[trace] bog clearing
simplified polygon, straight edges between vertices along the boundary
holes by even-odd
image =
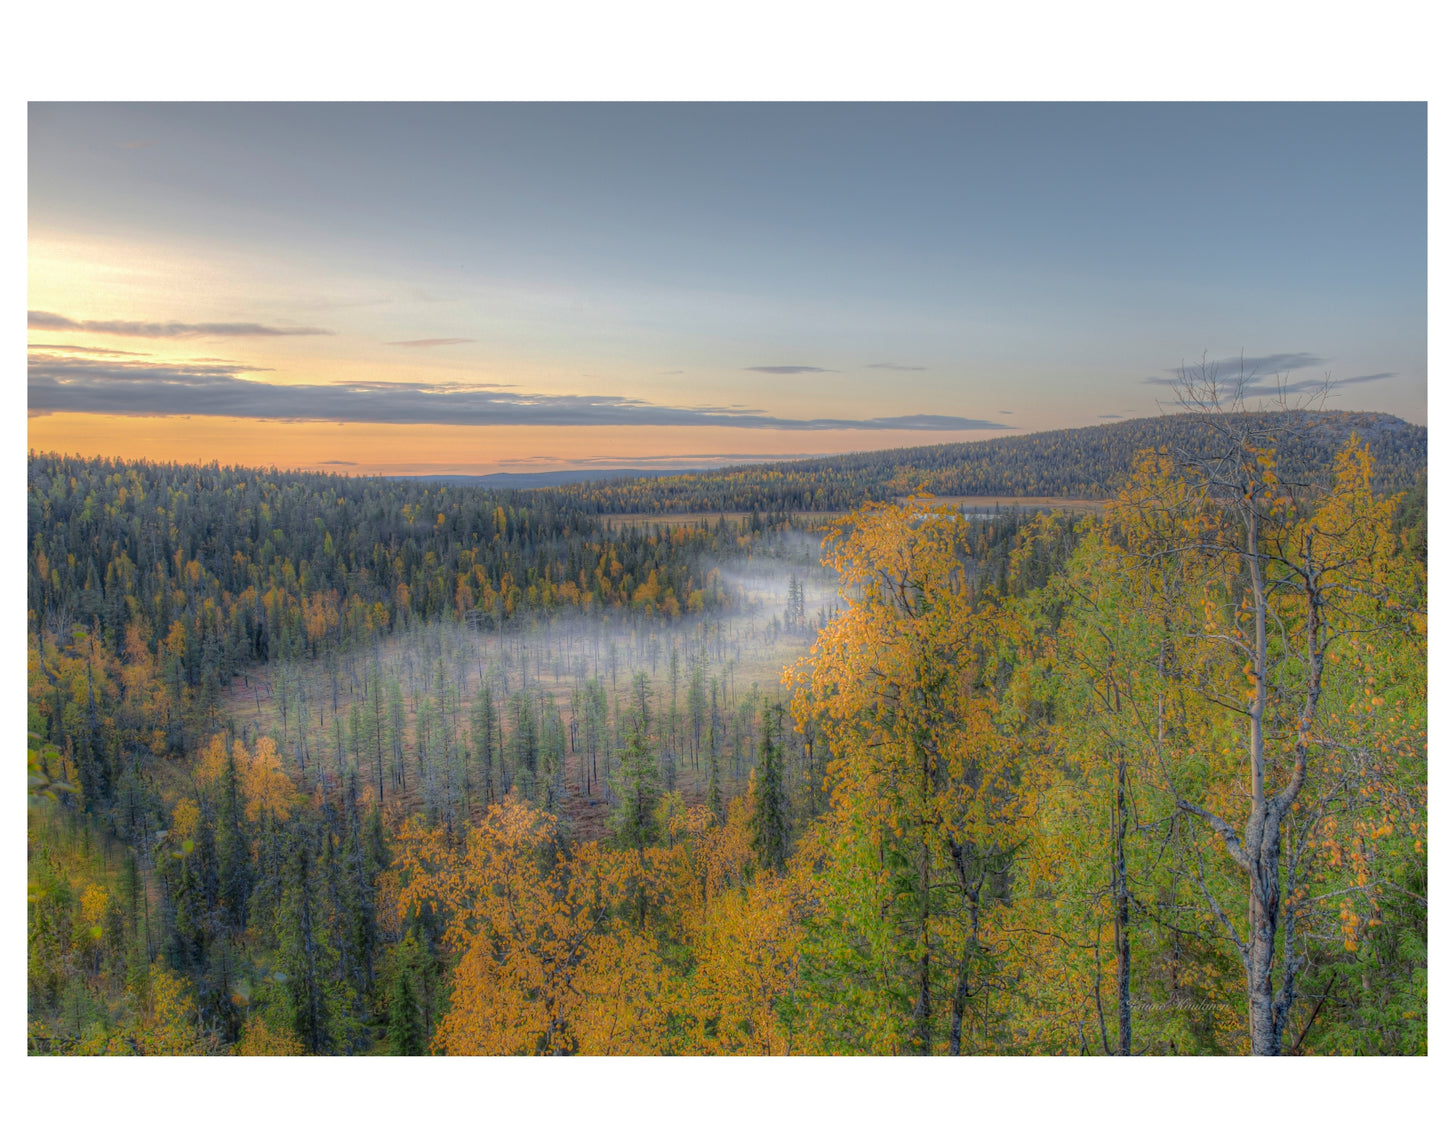
[[[798,537],[786,557],[721,565],[731,596],[728,614],[676,621],[567,615],[495,629],[452,622],[418,623],[369,647],[257,668],[232,681],[222,707],[240,739],[272,738],[291,777],[302,790],[338,788],[351,774],[395,816],[422,812],[461,829],[512,790],[563,817],[578,840],[601,837],[614,796],[609,784],[637,702],[644,699],[662,787],[695,804],[710,796],[724,800],[746,788],[760,738],[764,711],[785,699],[781,672],[809,648],[818,630],[840,607],[835,574],[817,565],[817,539]],[[784,726],[791,782],[805,795],[821,794],[821,765],[790,724]]]

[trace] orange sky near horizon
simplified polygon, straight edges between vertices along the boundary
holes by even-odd
[[[779,430],[718,427],[604,426],[475,426],[263,420],[227,417],[140,416],[59,413],[28,418],[28,446],[31,450],[95,456],[336,472],[348,474],[474,474],[596,467],[706,466],[793,456],[820,455],[957,441],[983,437],[979,432],[855,431],[790,431],[780,444]]]

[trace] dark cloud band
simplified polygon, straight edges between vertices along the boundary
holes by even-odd
[[[148,353],[59,344],[37,344],[29,344],[27,348],[31,351],[88,354],[92,355],[114,357],[142,357],[152,355]]]
[[[99,321],[78,321],[55,313],[31,310],[28,314],[28,328],[96,334],[144,338],[315,336],[332,335],[332,331],[315,327],[287,327],[269,326],[256,323],[185,323],[175,322],[153,323],[111,320]]]
[[[1252,375],[1214,378],[1222,398],[1231,397],[1262,397],[1308,393],[1395,378],[1399,374],[1394,372],[1380,372],[1345,378],[1324,377],[1301,379],[1289,379],[1282,370],[1268,376]],[[1179,388],[1181,382],[1178,376],[1171,378],[1152,376],[1144,379],[1145,384]]]
[[[611,425],[650,426],[701,426],[785,430],[883,430],[954,431],[1010,429],[1002,423],[943,415],[913,415],[865,419],[790,419],[728,409],[676,407],[615,396],[533,394],[503,391],[496,386],[463,386],[448,384],[360,382],[329,385],[280,385],[244,379],[238,374],[251,371],[247,366],[110,362],[84,357],[36,357],[30,359],[28,388],[30,413],[77,412],[112,414],[225,416],[242,418],[494,426],[503,425],[582,426]]]
[[[1326,359],[1309,352],[1297,352],[1293,353],[1281,353],[1259,356],[1244,356],[1220,362],[1220,370],[1224,373],[1234,372],[1248,374],[1276,374],[1318,367],[1326,363]]]
[[[1272,376],[1307,368],[1317,368],[1326,363],[1326,359],[1309,352],[1293,352],[1253,356],[1241,356],[1218,360],[1206,360],[1198,366],[1182,366],[1187,371],[1203,371],[1221,383],[1259,380],[1264,373]],[[1170,373],[1170,377],[1153,377],[1146,379],[1145,383],[1172,384],[1182,369],[1165,370]]]

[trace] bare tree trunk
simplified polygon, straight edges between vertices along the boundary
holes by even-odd
[[[1269,610],[1266,603],[1260,553],[1257,542],[1258,514],[1251,496],[1246,514],[1247,557],[1254,605],[1254,638],[1250,657],[1255,685],[1250,705],[1250,748],[1251,808],[1243,839],[1222,818],[1196,805],[1179,799],[1179,807],[1205,820],[1221,836],[1231,856],[1247,874],[1249,882],[1248,941],[1235,940],[1243,958],[1247,978],[1251,1054],[1274,1056],[1281,1054],[1283,1032],[1293,1000],[1293,967],[1285,968],[1285,988],[1276,997],[1273,984],[1275,946],[1281,905],[1279,863],[1282,822],[1293,806],[1306,780],[1308,746],[1324,679],[1324,621],[1319,575],[1312,560],[1313,535],[1306,536],[1303,566],[1298,573],[1308,602],[1304,650],[1308,674],[1293,744],[1294,765],[1290,780],[1273,796],[1265,795],[1265,711],[1269,672],[1267,651]],[[1215,915],[1224,920],[1223,912],[1214,904]]]
[[[925,835],[920,845],[919,871],[921,912],[920,935],[922,953],[919,968],[919,992],[913,1015],[914,1023],[913,1039],[916,1053],[922,1055],[931,1055],[931,1027],[932,1011],[930,953],[931,944],[930,929],[930,887],[931,883],[929,846]],[[926,751],[923,755],[924,769],[926,775],[928,758]]]
[[[1132,1043],[1132,1023],[1130,987],[1131,953],[1129,930],[1127,867],[1125,844],[1127,824],[1125,760],[1122,743],[1117,752],[1116,794],[1114,815],[1115,823],[1115,938],[1117,977],[1119,1055],[1130,1056]]]

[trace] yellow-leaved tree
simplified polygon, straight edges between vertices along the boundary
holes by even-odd
[[[1333,483],[1325,489],[1281,478],[1273,449],[1293,417],[1234,411],[1206,379],[1181,384],[1182,399],[1202,418],[1204,438],[1194,450],[1146,454],[1112,512],[1115,565],[1124,582],[1121,629],[1157,640],[1157,684],[1119,718],[1136,730],[1137,764],[1172,801],[1178,876],[1190,887],[1238,959],[1244,982],[1247,1049],[1272,1056],[1300,1046],[1310,1021],[1294,1016],[1300,976],[1317,965],[1321,904],[1337,897],[1342,826],[1357,843],[1362,829],[1392,833],[1391,811],[1404,812],[1415,802],[1401,767],[1409,758],[1408,693],[1391,715],[1387,699],[1372,691],[1367,655],[1384,646],[1424,658],[1423,572],[1393,531],[1394,501],[1373,496],[1369,449],[1354,439],[1336,456]],[[1370,851],[1355,850],[1347,876],[1361,890],[1371,885]],[[1415,665],[1423,693],[1423,661]]]
[[[642,869],[635,851],[607,851],[594,842],[562,853],[555,817],[509,796],[471,829],[461,850],[449,846],[443,829],[409,825],[397,837],[397,911],[401,917],[423,909],[446,923],[442,945],[458,955],[449,1008],[436,1029],[434,1047],[448,1054],[651,1053],[665,1034],[661,969],[654,938],[629,919]]]
[[[816,912],[803,946],[799,1039],[811,1051],[870,1053],[954,1053],[992,1040],[982,1001],[994,987],[997,911],[1031,791],[1026,767],[995,724],[994,673],[1017,628],[1007,611],[995,605],[970,606],[965,587],[964,515],[923,499],[904,506],[870,505],[833,529],[825,545],[825,560],[840,572],[849,609],[825,627],[811,653],[785,676],[795,691],[794,720],[826,740],[832,756],[827,778],[832,807],[805,836],[795,866],[813,873]]]

